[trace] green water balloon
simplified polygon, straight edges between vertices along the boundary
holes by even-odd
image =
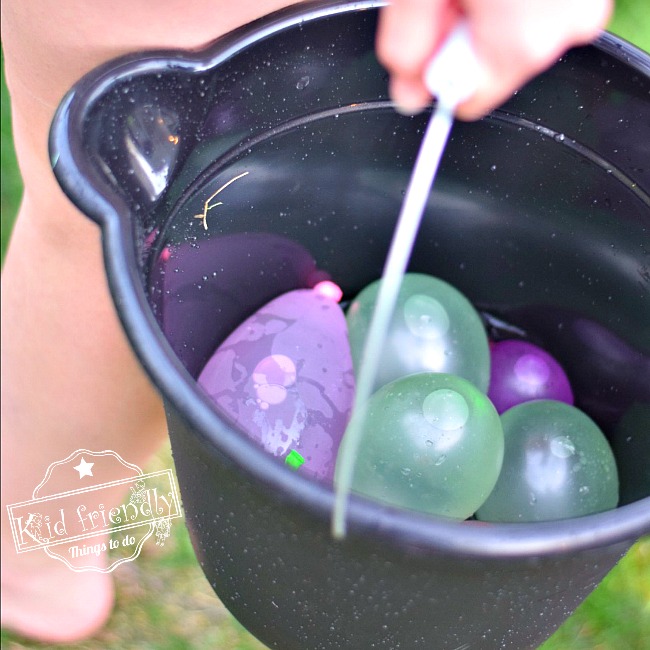
[[[404,277],[380,362],[375,389],[405,375],[421,372],[433,372],[458,375],[473,383],[480,391],[487,392],[490,374],[490,358],[488,338],[479,314],[465,296],[446,282],[433,276],[417,273],[408,273]],[[364,288],[352,302],[347,312],[349,336],[354,366],[358,369],[381,281],[377,280]]]
[[[457,376],[434,373],[419,373],[400,378],[384,386],[372,396],[368,404],[352,482],[353,491],[392,505],[453,519],[465,519],[473,514],[489,495],[497,480],[503,460],[504,442],[500,419],[491,402],[471,383]],[[345,436],[339,454],[339,460],[346,451]]]
[[[607,440],[597,425],[581,410],[562,402],[551,400],[539,400],[521,404],[510,409],[501,415],[505,440],[505,454],[502,472],[492,493],[476,514],[479,520],[494,522],[532,522],[565,519],[601,512],[616,507],[619,495],[618,473],[614,456]]]

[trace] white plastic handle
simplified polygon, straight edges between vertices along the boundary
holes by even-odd
[[[469,98],[478,89],[480,66],[472,45],[470,33],[466,21],[461,20],[452,31],[428,67],[425,72],[424,81],[427,88],[432,95],[437,98],[440,106],[453,112],[457,105]]]

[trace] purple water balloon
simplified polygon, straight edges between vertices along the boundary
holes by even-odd
[[[321,284],[312,289],[301,289],[288,292],[269,302],[245,321],[220,345],[206,365],[197,381],[210,396],[219,409],[268,452],[283,459],[289,467],[321,480],[332,480],[338,448],[350,416],[354,397],[354,377],[345,317],[329,287]]]
[[[509,340],[491,344],[491,372],[488,396],[500,414],[512,407],[525,402],[540,399],[550,399],[564,402],[573,406],[574,400],[573,393],[568,379],[563,369],[555,359],[540,347],[525,341],[515,340]]]

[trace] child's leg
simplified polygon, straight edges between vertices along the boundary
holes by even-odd
[[[17,555],[9,532],[5,505],[27,500],[43,478],[48,465],[81,448],[114,450],[126,460],[141,466],[164,439],[165,423],[160,401],[126,344],[109,298],[100,255],[98,228],[77,212],[59,192],[51,175],[29,167],[29,156],[22,155],[27,187],[2,276],[2,623],[25,634],[54,641],[78,637],[102,624],[112,607],[112,581],[107,574],[92,572],[77,573],[40,551]],[[16,133],[27,127],[16,122]]]
[[[108,293],[101,257],[99,229],[72,206],[59,189],[48,164],[47,137],[52,114],[64,93],[84,71],[107,59],[130,50],[158,47],[195,47],[286,2],[239,2],[234,5],[207,0],[148,3],[121,0],[92,2],[76,0],[40,1],[4,0],[2,4],[2,36],[7,77],[12,99],[15,145],[26,189],[2,276],[2,624],[16,631],[46,641],[71,641],[91,634],[104,623],[112,608],[113,590],[110,573],[76,572],[39,551],[17,555],[9,529],[6,505],[30,499],[49,465],[78,449],[114,450],[129,462],[142,466],[163,441],[166,429],[160,400],[139,366],[124,337]]]

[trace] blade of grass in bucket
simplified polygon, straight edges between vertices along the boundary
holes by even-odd
[[[466,25],[462,22],[453,32],[427,73],[427,85],[438,100],[423,137],[401,209],[382,275],[382,280],[370,323],[358,372],[354,408],[342,442],[337,461],[334,506],[332,520],[332,534],[335,539],[345,538],[347,506],[357,456],[363,432],[368,401],[372,394],[381,356],[399,292],[423,214],[452,126],[455,107],[472,93],[476,86],[477,67]]]

